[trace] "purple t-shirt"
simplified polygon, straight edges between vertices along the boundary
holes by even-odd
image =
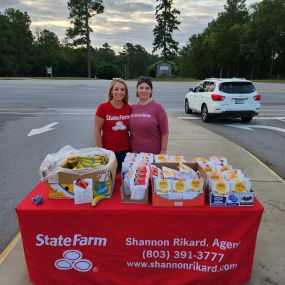
[[[151,102],[145,105],[140,105],[136,103],[132,105],[132,111],[129,122],[129,127],[131,135],[131,148],[133,152],[145,152],[157,154],[161,152],[161,136],[169,134],[167,114],[161,104],[153,100]]]

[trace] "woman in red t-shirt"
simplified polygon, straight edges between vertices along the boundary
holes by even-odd
[[[111,83],[108,94],[108,100],[100,104],[97,109],[95,117],[94,132],[95,138],[95,142],[97,147],[102,147],[114,151],[118,162],[118,171],[120,171],[122,163],[125,157],[126,153],[130,151],[129,119],[131,112],[131,108],[128,102],[128,88],[126,83],[123,79],[119,78],[114,78]]]

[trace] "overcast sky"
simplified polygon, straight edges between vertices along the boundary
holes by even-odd
[[[124,44],[128,42],[134,44],[139,44],[151,52],[153,39],[153,29],[156,23],[155,16],[155,7],[158,3],[154,0],[104,0],[105,10],[103,14],[97,15],[92,19],[92,26],[94,31],[91,36],[92,45],[95,47],[101,47],[103,43],[108,42],[116,52],[121,51]],[[32,22],[31,29],[35,35],[37,29],[47,29],[53,32],[62,40],[65,36],[66,29],[70,26],[69,13],[67,6],[67,0],[0,0],[0,11],[3,13],[5,9],[9,7],[28,12]],[[178,0],[173,0],[173,7],[177,8],[181,13],[179,17],[181,24],[179,27],[179,31],[174,33],[173,38],[180,43],[180,47],[184,46],[190,37],[194,34],[200,33],[206,28],[208,23],[217,17],[218,13],[222,11],[227,0],[208,0],[204,1]],[[245,2],[249,5],[260,0],[248,0]]]

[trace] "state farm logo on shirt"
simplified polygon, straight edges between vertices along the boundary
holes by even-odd
[[[116,125],[112,127],[112,130],[117,131],[122,130],[126,130],[127,128],[123,123],[122,121],[118,121],[117,123],[116,121]]]
[[[131,117],[129,115],[125,115],[124,117],[124,115],[120,115],[116,116],[106,115],[106,120],[109,121],[123,120],[127,120]]]
[[[151,114],[141,113],[132,113],[131,116],[131,118],[150,118],[153,116]]]

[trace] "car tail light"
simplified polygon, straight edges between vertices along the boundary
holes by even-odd
[[[213,101],[223,101],[225,98],[226,97],[221,95],[215,94],[211,94],[211,97]]]
[[[253,97],[255,101],[260,101],[261,99],[261,95],[258,94]]]

